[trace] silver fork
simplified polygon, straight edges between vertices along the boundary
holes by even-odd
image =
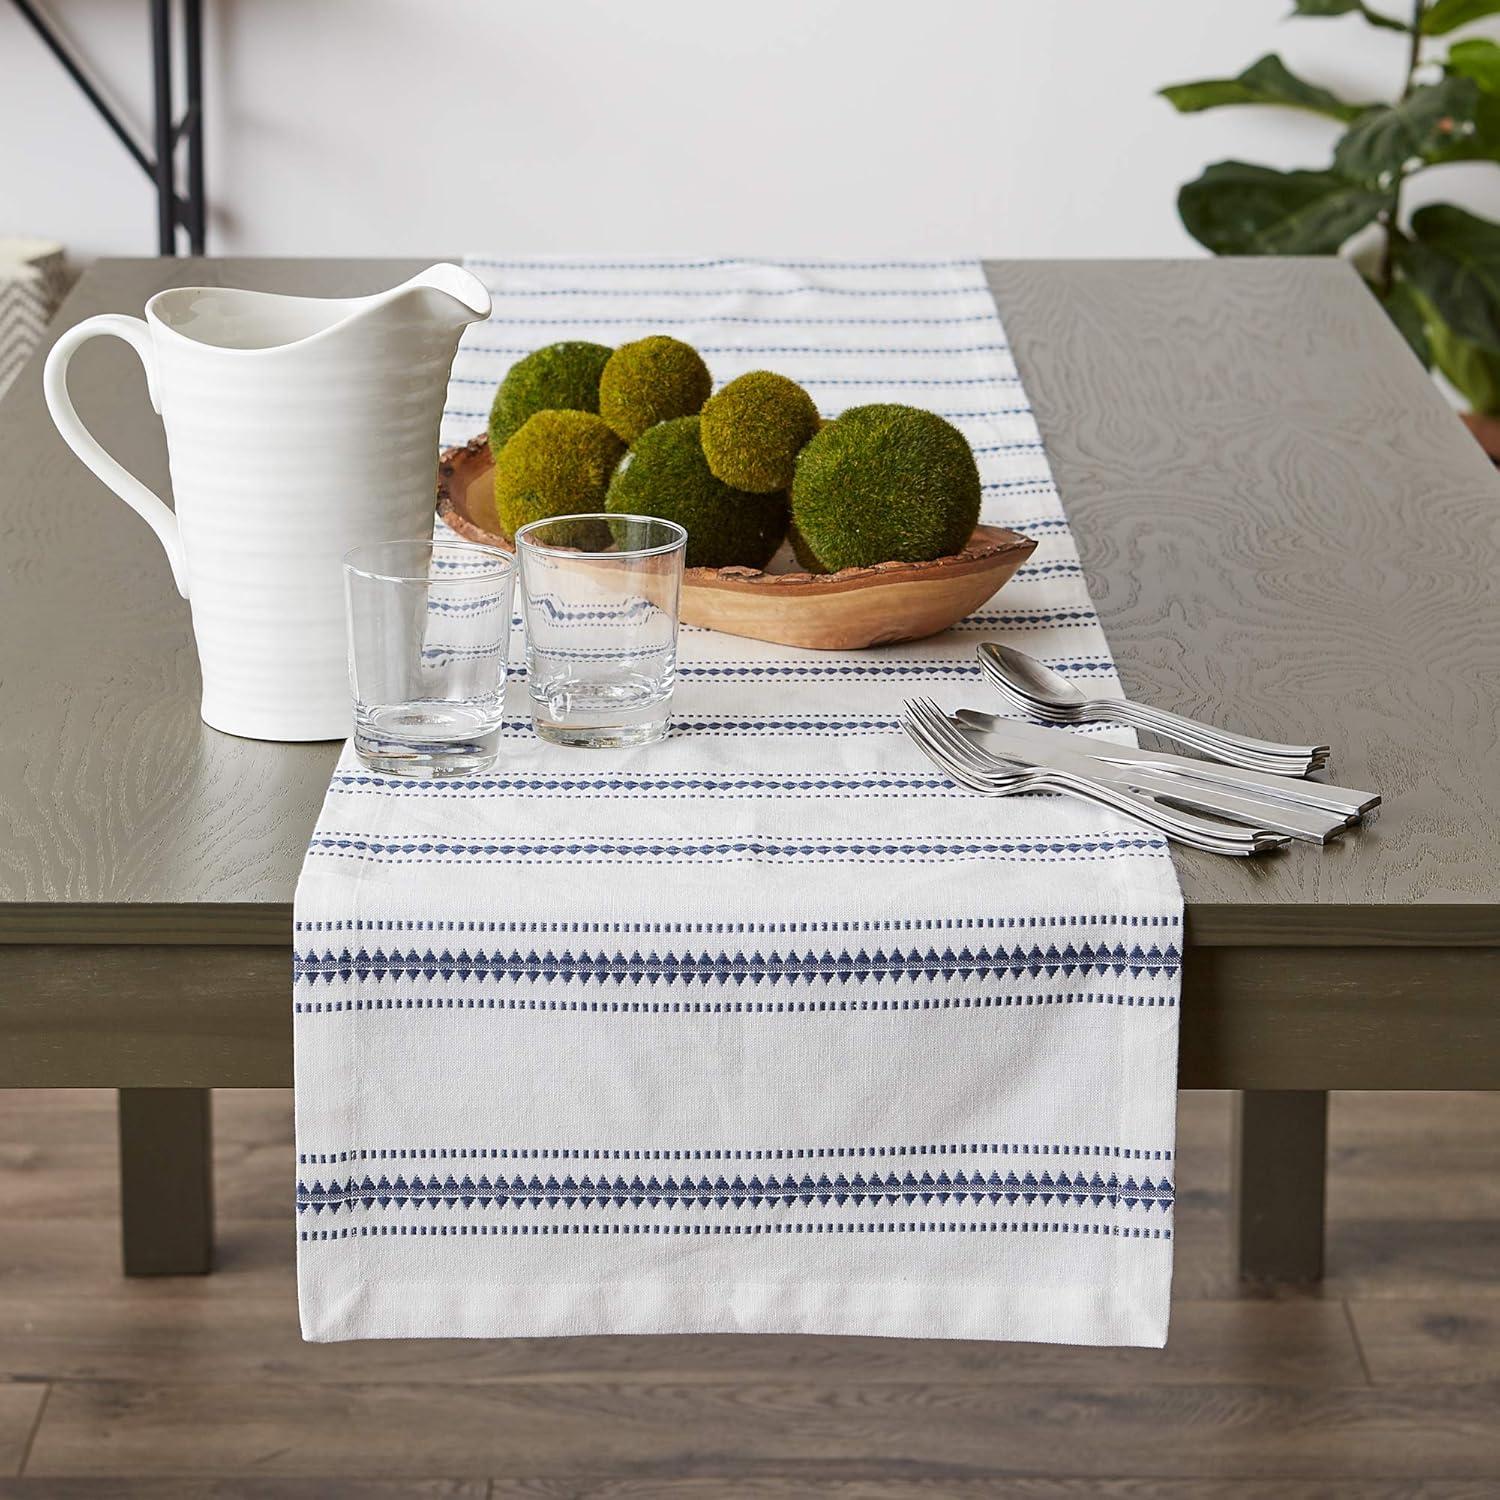
[[[1052,791],[1078,796],[1122,813],[1178,841],[1206,852],[1245,857],[1285,847],[1289,839],[1266,830],[1201,818],[1071,772],[1002,761],[973,745],[929,699],[907,700],[903,726],[931,761],[958,783],[986,795],[1011,795],[1034,791]]]
[[[1204,819],[1072,773],[1044,767],[1007,764],[976,750],[943,720],[948,733],[929,715],[936,710],[908,705],[910,712],[903,725],[919,746],[951,779],[984,795],[1007,795],[1044,790],[1078,796],[1120,812],[1180,842],[1211,853],[1245,857],[1284,847],[1290,840],[1267,831]]]
[[[998,796],[1045,792],[1073,795],[1111,808],[1186,845],[1215,854],[1247,858],[1287,842],[1253,834],[1249,830],[1226,837],[1209,837],[1188,828],[1181,817],[1172,817],[1113,789],[1106,791],[1075,780],[1064,774],[1035,769],[1016,768],[998,773],[965,767],[926,736],[926,732],[907,720],[907,731],[928,757],[953,781],[983,795]]]

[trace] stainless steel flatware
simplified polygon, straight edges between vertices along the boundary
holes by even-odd
[[[1260,792],[1240,790],[1137,764],[1116,764],[1078,748],[1078,737],[1057,729],[1045,730],[999,720],[996,728],[979,729],[966,722],[961,711],[949,721],[983,749],[1003,760],[1071,771],[1200,812],[1221,816],[1322,845],[1346,831],[1355,819],[1348,815],[1273,799]]]
[[[1070,734],[1061,726],[1041,729],[1037,725],[962,707],[953,716],[972,732],[1000,735],[1002,744],[1042,761],[1058,747],[1112,766],[1147,768],[1295,806],[1316,809],[1353,820],[1374,810],[1381,803],[1379,793],[1240,768],[1165,752],[1115,744],[1099,738]]]
[[[1230,764],[1280,774],[1303,775],[1323,767],[1328,757],[1328,746],[1296,746],[1252,738],[1126,699],[1090,699],[1068,680],[1025,653],[997,642],[983,642],[977,649],[982,668],[990,684],[1033,717],[1055,723],[1119,723],[1152,733]]]
[[[1067,771],[1002,762],[974,744],[928,699],[907,700],[902,725],[931,761],[958,783],[986,795],[1004,796],[1026,792],[1051,791],[1076,796],[1119,811],[1180,842],[1208,852],[1245,857],[1285,847],[1289,840],[1273,831],[1199,817],[1094,778]]]

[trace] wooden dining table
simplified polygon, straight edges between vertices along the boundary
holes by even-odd
[[[1132,697],[1272,738],[1332,743],[1334,778],[1385,794],[1378,818],[1324,851],[1302,845],[1258,862],[1175,852],[1186,908],[1179,1085],[1238,1091],[1235,1254],[1246,1278],[1301,1282],[1321,1276],[1328,1090],[1500,1089],[1500,479],[1354,272],[1339,259],[985,263],[1125,688]],[[291,947],[293,886],[339,746],[247,742],[202,725],[190,617],[155,538],[64,448],[43,405],[39,352],[0,405],[0,1087],[118,1089],[124,1265],[129,1274],[206,1272],[212,1266],[211,1089],[287,1087],[292,1082]],[[362,295],[405,279],[427,260],[104,259],[85,272],[58,315],[53,333],[97,312],[134,312],[165,286],[224,284],[323,296]],[[166,447],[132,352],[106,339],[75,358],[71,389],[85,423],[148,486],[167,492]]]

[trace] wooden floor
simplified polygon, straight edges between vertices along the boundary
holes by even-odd
[[[1095,1351],[1053,1347],[764,1337],[303,1346],[297,1332],[287,1198],[292,1172],[290,1101],[284,1093],[218,1095],[220,1270],[210,1278],[127,1282],[117,1274],[112,1095],[0,1094],[0,1476],[0,1497],[193,1497],[490,1496],[497,1500],[696,1500],[806,1496],[829,1500],[931,1500],[945,1496],[1104,1497],[1475,1500],[1500,1494],[1500,1095],[1338,1095],[1333,1106],[1331,1275],[1319,1295],[1264,1299],[1239,1296],[1226,1263],[1228,1096],[1183,1095],[1175,1313],[1167,1351]]]

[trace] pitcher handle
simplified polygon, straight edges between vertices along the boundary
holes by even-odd
[[[150,329],[143,320],[117,313],[92,316],[63,333],[49,352],[43,371],[44,397],[57,430],[79,459],[151,526],[165,550],[177,588],[183,597],[188,597],[187,569],[179,526],[173,511],[154,493],[110,455],[82,423],[67,391],[67,369],[75,351],[93,337],[106,335],[119,338],[132,346],[145,368],[153,409],[160,411],[155,360]]]

